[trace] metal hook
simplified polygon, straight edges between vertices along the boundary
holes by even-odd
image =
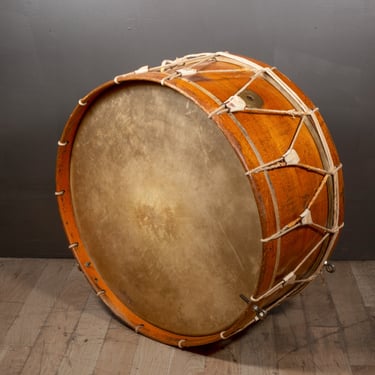
[[[327,261],[325,261],[324,264],[325,270],[329,273],[334,273],[336,270],[336,268],[334,264]]]

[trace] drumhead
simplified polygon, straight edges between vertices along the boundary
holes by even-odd
[[[75,218],[82,241],[96,269],[115,295],[130,309],[141,318],[165,330],[184,335],[206,335],[221,331],[230,326],[248,307],[240,297],[241,293],[250,297],[255,290],[259,276],[262,255],[260,219],[250,184],[239,159],[229,142],[215,123],[190,99],[169,88],[147,82],[112,87],[91,104],[82,120],[74,140],[70,169],[71,192]]]

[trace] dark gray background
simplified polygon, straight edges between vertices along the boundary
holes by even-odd
[[[163,0],[0,0],[0,137],[1,141],[0,160],[1,175],[0,204],[1,256],[54,257],[70,256],[58,214],[54,194],[54,176],[56,143],[67,119],[79,98],[113,76],[133,70],[142,65],[158,65],[162,60],[191,53],[224,50],[249,56],[276,66],[293,80],[319,107],[329,126],[344,165],[346,209],[345,229],[335,253],[337,259],[374,259],[373,245],[375,174],[374,114],[375,60],[375,0],[191,0],[187,1]]]

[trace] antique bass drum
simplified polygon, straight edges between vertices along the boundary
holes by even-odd
[[[302,289],[321,272],[332,252],[343,224],[343,178],[338,154],[318,109],[296,86],[276,69],[258,61],[224,52],[195,54],[163,62],[157,67],[142,67],[133,72],[117,76],[80,99],[69,119],[58,143],[56,194],[69,245],[83,272],[99,297],[116,315],[137,332],[167,344],[183,347],[201,345],[228,338],[265,316],[269,310]]]

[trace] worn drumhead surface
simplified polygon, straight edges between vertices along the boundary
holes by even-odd
[[[81,238],[95,267],[116,296],[131,310],[141,318],[165,330],[184,335],[206,335],[218,332],[228,327],[243,313],[247,306],[239,294],[250,296],[256,287],[261,260],[261,232],[259,218],[254,198],[242,165],[231,146],[217,126],[199,107],[187,98],[169,88],[149,83],[113,87],[92,104],[83,118],[74,142],[71,161],[71,188],[74,212]]]

